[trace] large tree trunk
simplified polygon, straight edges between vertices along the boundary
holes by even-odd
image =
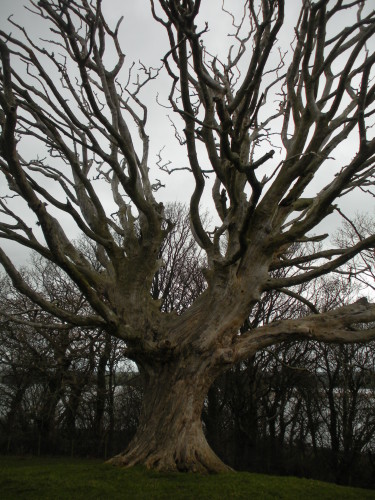
[[[203,368],[205,364],[198,356],[194,359],[189,359],[184,361],[162,364],[157,368],[143,367],[144,383],[145,387],[142,411],[139,426],[135,436],[126,450],[113,458],[108,462],[115,465],[130,466],[141,464],[154,469],[166,471],[221,472],[231,470],[216,455],[208,445],[202,427],[201,415],[205,397],[213,381],[213,377],[209,370]]]

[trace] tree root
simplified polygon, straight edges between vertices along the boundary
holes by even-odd
[[[116,466],[129,468],[138,465],[143,465],[149,469],[164,472],[190,472],[206,474],[230,472],[232,469],[221,461],[211,449],[207,445],[207,450],[201,451],[188,450],[188,453],[181,454],[173,453],[168,450],[148,453],[138,453],[133,449],[117,455],[107,461],[107,463]]]

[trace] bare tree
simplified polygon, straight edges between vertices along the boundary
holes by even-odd
[[[374,233],[374,219],[372,214],[368,213],[361,213],[352,218],[346,217],[342,225],[335,235],[334,239],[338,246],[345,248],[355,245],[367,237]],[[375,273],[374,267],[375,261],[374,248],[362,252],[352,259],[338,271],[341,275],[356,282],[362,289],[374,291],[375,287],[374,283]]]
[[[190,203],[191,233],[206,255],[205,289],[182,314],[164,311],[150,293],[155,274],[161,268],[160,251],[171,226],[155,191],[161,183],[151,181],[146,108],[141,100],[143,87],[160,72],[144,66],[132,86],[132,74],[122,75],[125,58],[119,43],[120,20],[113,30],[104,19],[100,0],[31,0],[30,7],[51,28],[51,39],[35,43],[24,28],[11,21],[20,37],[0,31],[1,73],[1,120],[0,169],[10,188],[0,201],[0,236],[38,252],[66,272],[88,302],[92,312],[75,313],[45,298],[25,282],[4,249],[0,249],[0,261],[17,289],[60,321],[60,329],[75,326],[103,329],[126,342],[126,355],[136,362],[144,378],[144,400],[139,429],[126,451],[111,460],[115,464],[133,465],[139,463],[165,470],[218,471],[227,469],[209,447],[204,436],[200,418],[204,399],[214,379],[234,364],[252,357],[258,350],[283,341],[309,338],[332,342],[358,342],[375,338],[375,329],[355,328],[358,324],[375,320],[375,307],[364,299],[340,309],[245,329],[244,322],[265,292],[288,289],[338,269],[361,251],[375,246],[374,234],[347,248],[328,248],[294,258],[287,251],[294,244],[324,238],[310,233],[334,208],[334,200],[361,186],[370,189],[373,181],[375,144],[371,129],[374,112],[375,86],[373,82],[375,55],[370,49],[375,31],[375,15],[364,1],[324,0],[303,2],[291,43],[290,58],[278,51],[276,41],[284,22],[285,0],[245,1],[241,20],[232,17],[233,48],[220,60],[205,44],[206,27],[200,21],[201,0],[150,0],[153,17],[166,32],[171,48],[162,60],[171,80],[169,103],[176,115],[175,133],[186,149],[195,186]],[[304,194],[318,171],[327,169],[333,150],[347,141],[358,146],[325,187],[309,199]],[[208,175],[213,178],[212,198],[221,224],[212,231],[206,230],[200,206]],[[92,243],[100,266],[95,265],[75,246],[64,229],[68,217]],[[106,205],[102,190],[105,181],[111,190],[112,204]],[[23,217],[27,208],[38,221],[36,229]],[[38,144],[39,154],[35,159],[23,142]],[[280,140],[280,155],[271,144],[277,136]],[[347,14],[352,19],[350,26],[341,25]],[[279,275],[271,274],[276,270],[290,270]],[[177,131],[180,119],[183,131]]]
[[[192,236],[190,229],[189,210],[181,203],[172,203],[165,206],[165,212],[168,219],[173,225],[173,229],[169,231],[160,249],[160,254],[163,264],[156,272],[153,280],[151,293],[153,298],[161,301],[160,307],[163,312],[170,312],[174,310],[180,314],[191,305],[198,295],[204,291],[206,285],[202,270],[205,264],[203,253]]]
[[[116,385],[115,372],[119,362],[123,372],[126,366],[122,354],[122,341],[102,331],[86,330],[80,328],[54,329],[54,319],[12,287],[8,276],[0,276],[0,308],[7,311],[7,316],[2,315],[0,323],[0,398],[1,402],[0,417],[1,440],[6,443],[6,449],[18,452],[22,450],[43,453],[85,453],[96,453],[102,457],[113,446],[115,419],[114,409]],[[34,255],[31,268],[22,270],[23,279],[34,285],[40,294],[61,305],[68,310],[77,311],[87,307],[81,294],[60,268],[39,257]]]
[[[0,324],[0,371],[6,382],[1,388],[2,410],[7,412],[4,421],[4,430],[8,435],[9,444],[14,435],[13,429],[17,426],[25,429],[33,419],[39,436],[39,452],[53,449],[57,435],[59,407],[68,387],[74,387],[73,378],[79,364],[79,383],[82,391],[87,383],[88,367],[94,372],[95,362],[90,363],[90,355],[99,336],[97,331],[82,331],[76,328],[54,329],[54,318],[34,304],[25,296],[19,293],[11,286],[9,278],[1,277],[0,298],[1,309],[7,311],[6,317],[3,313]],[[63,304],[66,309],[76,312],[85,308],[85,301],[74,285],[58,267],[37,256],[33,261],[33,271],[22,269],[23,279],[31,286],[35,287],[41,295],[56,303]],[[33,392],[34,405],[28,401],[30,392]],[[26,413],[23,408],[29,405]]]
[[[318,403],[316,419],[321,423],[314,429],[310,427],[310,433],[316,432],[315,438],[319,443],[320,449],[330,449],[329,460],[325,465],[330,471],[337,482],[347,484],[352,483],[362,466],[361,461],[367,451],[373,450],[375,432],[374,421],[374,406],[373,369],[374,365],[373,342],[367,346],[359,345],[351,345],[329,346],[321,344],[315,346],[316,365],[315,370],[316,384],[312,394]],[[311,399],[308,404],[314,403]]]

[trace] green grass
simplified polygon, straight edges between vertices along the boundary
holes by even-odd
[[[62,499],[86,500],[97,499],[211,499],[229,500],[234,499],[320,499],[375,499],[375,491],[355,488],[348,488],[312,480],[244,473],[234,473],[206,476],[191,474],[167,474],[148,471],[140,467],[129,469],[121,469],[106,465],[99,461],[61,458],[22,458],[3,456],[0,460],[0,496],[2,500],[17,499],[49,499],[53,500]]]

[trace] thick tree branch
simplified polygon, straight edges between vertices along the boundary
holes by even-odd
[[[237,361],[244,360],[260,349],[282,342],[304,339],[328,342],[345,343],[367,342],[375,339],[375,328],[362,328],[361,325],[375,321],[375,304],[368,303],[363,297],[353,304],[324,313],[311,315],[304,318],[278,321],[258,328],[253,332],[247,333],[236,340],[233,351],[233,355]]]

